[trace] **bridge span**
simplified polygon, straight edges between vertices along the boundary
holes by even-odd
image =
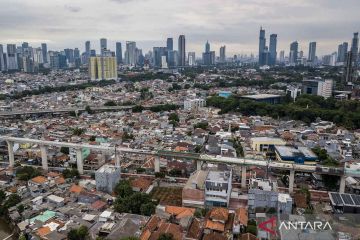
[[[22,138],[7,136],[0,136],[0,140],[7,142],[8,150],[9,165],[13,167],[15,162],[14,153],[14,143],[28,143],[40,146],[42,167],[45,171],[49,170],[47,155],[47,151],[48,147],[68,147],[76,150],[76,158],[77,168],[80,174],[84,174],[82,151],[83,148],[87,148],[91,150],[95,150],[106,153],[115,154],[115,165],[120,167],[120,157],[121,153],[141,154],[155,157],[154,172],[160,172],[160,157],[196,161],[197,165],[197,169],[201,169],[202,162],[219,163],[223,163],[233,165],[240,166],[241,170],[241,184],[243,188],[246,188],[246,168],[252,166],[264,167],[272,169],[286,170],[290,172],[289,177],[289,192],[292,193],[293,191],[295,172],[313,173],[340,176],[340,188],[339,192],[343,193],[345,189],[345,178],[348,176],[360,176],[360,173],[345,171],[345,167],[331,167],[316,165],[304,165],[292,163],[288,163],[273,161],[265,161],[248,158],[239,158],[218,156],[214,156],[203,154],[177,152],[161,150],[147,150],[130,148],[114,146],[112,147],[97,145],[93,145],[82,143],[76,143],[52,141],[48,141],[36,139]]]

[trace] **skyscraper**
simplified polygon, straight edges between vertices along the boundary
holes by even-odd
[[[297,64],[298,54],[298,43],[297,41],[290,43],[290,51],[289,60],[290,64],[295,65]]]
[[[344,42],[338,46],[338,55],[337,62],[340,62],[345,63],[347,58],[348,47],[348,43],[346,42]]]
[[[265,65],[265,58],[264,53],[266,45],[265,31],[261,26],[259,36],[259,65]]]
[[[3,45],[0,44],[0,71],[5,71],[5,62],[3,50]]]
[[[173,38],[167,38],[167,50],[169,51],[173,51]]]
[[[352,55],[353,65],[355,69],[353,70],[355,71],[357,70],[358,62],[359,43],[358,31],[357,33],[356,31],[353,35],[352,43],[351,48]]]
[[[125,60],[126,64],[134,66],[136,65],[137,58],[136,60],[136,42],[131,41],[127,41],[126,43]]]
[[[48,63],[47,49],[47,45],[46,43],[42,43],[41,45],[42,53],[43,63]]]
[[[207,41],[205,45],[205,52],[203,54],[203,64],[206,65],[211,65],[215,64],[215,53],[214,51],[210,51],[210,43]]]
[[[89,75],[91,79],[92,80],[102,80],[117,79],[117,68],[116,59],[117,58],[113,57],[97,56],[99,57],[91,57],[89,63]]]
[[[74,58],[76,59],[80,58],[80,50],[77,48],[75,48],[74,51]]]
[[[117,64],[121,64],[123,62],[122,57],[122,46],[121,42],[116,42],[116,52]]]
[[[284,50],[281,50],[280,52],[279,61],[280,63],[284,63],[285,61],[285,54]]]
[[[162,57],[165,56],[166,58],[167,54],[167,47],[153,47],[153,62],[155,67],[162,67],[162,60],[163,62]]]
[[[10,70],[17,70],[18,68],[18,64],[16,50],[16,45],[14,44],[7,44],[7,69]]]
[[[100,41],[100,49],[101,55],[103,55],[105,50],[107,49],[107,39],[105,38],[101,38]]]
[[[195,52],[189,52],[188,55],[188,62],[190,66],[195,66],[196,65],[195,56]]]
[[[75,62],[74,55],[74,50],[72,49],[64,49],[65,54],[67,62],[70,64],[73,64]]]
[[[316,54],[316,42],[310,42],[309,45],[309,51],[308,58],[308,62],[314,63],[315,62]]]
[[[277,34],[271,34],[270,36],[269,53],[269,60],[268,65],[272,66],[276,64],[277,52]]]
[[[224,45],[225,46],[221,46],[220,49],[220,62],[224,63],[226,60],[226,46]]]
[[[85,51],[88,56],[90,56],[90,50],[91,48],[90,41],[86,41],[85,44]]]
[[[185,48],[185,35],[180,35],[178,41],[178,52],[179,58],[178,65],[181,66],[185,66],[186,51]]]

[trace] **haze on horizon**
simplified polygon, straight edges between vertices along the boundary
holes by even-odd
[[[336,51],[339,43],[346,41],[350,43],[353,33],[360,30],[360,19],[358,11],[360,7],[360,0],[298,0],[294,1],[282,0],[188,0],[78,0],[53,0],[49,1],[39,0],[0,0],[0,44],[28,42],[34,47],[40,46],[41,42],[47,42],[49,50],[57,50],[77,47],[83,51],[85,40],[91,40],[91,48],[99,50],[99,38],[105,37],[109,40],[108,47],[115,51],[115,41],[136,41],[139,48],[146,52],[154,46],[165,46],[167,37],[174,37],[174,47],[177,48],[177,39],[180,34],[186,34],[186,51],[194,51],[198,54],[204,51],[205,42],[209,40],[212,49],[218,53],[220,45],[227,45],[227,55],[246,53],[258,53],[258,37],[260,25],[266,30],[267,46],[271,32],[278,34],[278,52],[283,49],[288,55],[290,42],[298,40],[300,49],[307,55],[309,41],[314,41],[318,43],[317,52],[318,56]]]

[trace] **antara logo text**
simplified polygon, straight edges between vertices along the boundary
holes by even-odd
[[[281,230],[285,229],[286,230],[310,230],[308,229],[315,230],[332,230],[332,228],[329,222],[315,221],[312,222],[308,221],[281,221],[278,229]],[[275,230],[277,225],[277,221],[276,217],[273,217],[268,220],[259,224],[259,228],[265,231],[270,233],[270,234],[275,236],[276,235],[276,231]]]

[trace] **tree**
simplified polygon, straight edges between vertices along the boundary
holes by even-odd
[[[6,194],[1,188],[0,191],[0,204],[2,204],[2,203],[6,198]]]
[[[89,114],[93,114],[94,112],[91,108],[90,106],[86,106],[85,109],[85,111]]]
[[[159,236],[158,240],[173,240],[174,239],[173,234],[169,233],[163,233]]]
[[[115,186],[114,191],[117,195],[117,196],[121,198],[125,198],[131,196],[133,193],[132,186],[131,188],[130,181],[126,180],[120,180],[118,184]]]
[[[79,128],[77,127],[72,130],[73,134],[74,135],[78,136],[82,135],[85,131],[85,129]]]
[[[165,178],[165,173],[161,172],[155,172],[155,177],[158,178]]]
[[[134,106],[132,109],[132,112],[141,112],[145,109],[140,105],[136,105],[138,106]]]
[[[151,202],[147,202],[149,203],[143,204],[141,205],[140,209],[141,215],[150,216],[155,212],[155,208],[156,208],[155,204]]]
[[[182,171],[179,169],[171,169],[168,174],[173,177],[180,177],[182,175]]]
[[[23,234],[22,233],[19,237],[19,240],[27,240],[26,236]]]
[[[11,208],[12,207],[16,205],[21,202],[21,197],[19,195],[15,194],[11,194],[7,199],[4,204],[5,205],[3,205],[5,209]]]
[[[73,168],[71,169],[67,169],[63,170],[62,174],[64,178],[68,179],[69,178],[79,178],[80,176],[80,175],[77,169]]]
[[[40,175],[40,171],[36,168],[29,166],[25,166],[18,168],[16,171],[16,177],[20,180],[27,181],[35,177]]]
[[[179,117],[177,113],[170,113],[168,119],[170,121],[180,122],[179,121]]]
[[[200,128],[206,130],[208,126],[208,123],[206,122],[200,122],[194,125],[195,130],[196,128]]]
[[[22,213],[25,209],[24,205],[20,204],[21,205],[17,206],[17,211],[20,213]]]
[[[105,102],[104,106],[116,106],[118,105],[114,102],[116,101],[111,100],[106,102]]]
[[[141,240],[139,238],[131,236],[132,237],[126,237],[119,239],[122,240]]]
[[[77,229],[72,229],[68,232],[67,237],[70,240],[82,240],[89,239],[89,232],[88,227],[84,226],[81,226]]]
[[[69,147],[61,147],[60,150],[60,152],[64,154],[69,155]]]

